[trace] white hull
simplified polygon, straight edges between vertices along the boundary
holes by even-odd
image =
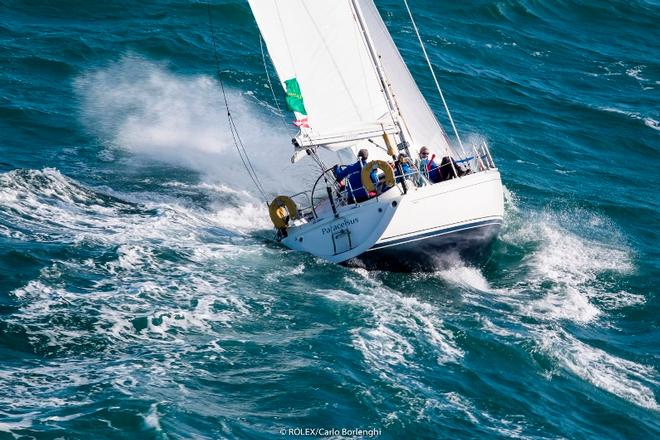
[[[436,184],[417,187],[410,185],[407,194],[402,194],[397,186],[375,198],[362,203],[338,207],[336,217],[328,204],[315,221],[296,220],[288,229],[288,236],[282,240],[283,244],[292,249],[306,252],[335,263],[347,263],[398,270],[431,269],[438,266],[443,257],[484,253],[495,238],[503,220],[503,191],[499,172],[495,168]]]

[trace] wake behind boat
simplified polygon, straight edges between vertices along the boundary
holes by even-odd
[[[330,261],[390,270],[431,270],[454,258],[480,259],[485,257],[501,226],[503,215],[503,193],[500,175],[485,143],[467,151],[458,134],[439,87],[438,91],[447,111],[459,148],[454,148],[421,93],[404,62],[372,0],[338,0],[330,2],[307,0],[280,2],[273,0],[248,0],[286,95],[287,109],[293,112],[300,131],[294,139],[294,161],[311,159],[317,164],[320,175],[310,189],[288,196],[277,196],[268,207],[281,242],[289,248],[306,252]],[[422,42],[417,34],[437,87],[437,81]],[[338,165],[330,167],[325,163],[336,158]]]

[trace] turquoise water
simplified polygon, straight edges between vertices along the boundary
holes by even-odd
[[[233,147],[217,80],[206,3],[193,1],[127,2],[0,0],[0,439],[179,438],[294,438],[305,429],[353,429],[376,429],[380,438],[651,438],[660,436],[659,210],[660,121],[660,3],[651,0],[515,1],[410,1],[459,129],[469,142],[488,140],[507,189],[505,226],[490,261],[482,268],[459,262],[453,268],[428,274],[396,274],[343,268],[283,249],[274,240],[266,213]],[[246,1],[213,1],[211,7],[230,104],[241,134],[269,192],[285,192],[310,182],[309,166],[288,167],[290,131],[276,113],[263,68],[257,31]],[[376,1],[404,57],[442,123],[447,124],[400,1]]]

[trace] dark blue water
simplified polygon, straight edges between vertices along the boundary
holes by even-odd
[[[459,128],[468,141],[488,140],[507,189],[505,228],[487,266],[463,265],[429,274],[397,274],[346,269],[283,249],[274,242],[266,212],[243,169],[230,136],[217,77],[206,3],[193,1],[0,0],[0,439],[179,438],[287,438],[291,429],[377,429],[380,438],[651,438],[660,436],[659,214],[660,210],[660,4],[650,0],[588,0],[414,1],[410,2]],[[277,116],[262,63],[257,30],[246,1],[213,1],[211,8],[230,105],[247,148],[269,192],[289,191],[309,181],[310,166],[288,167],[290,131]],[[386,0],[377,3],[401,51],[442,123],[447,124],[400,1]]]

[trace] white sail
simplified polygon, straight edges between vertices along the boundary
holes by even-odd
[[[443,154],[447,154],[451,151],[446,136],[404,62],[372,0],[357,0],[370,36],[394,95],[408,140],[414,147],[419,148],[426,146]]]
[[[354,140],[379,137],[385,131],[391,134],[396,131],[395,122],[397,120],[405,138],[416,149],[426,146],[443,154],[450,150],[446,136],[413,79],[377,10],[372,0],[248,0],[284,90],[289,89],[289,95],[303,97],[295,114],[303,135],[299,138],[304,145],[322,145],[331,149],[338,149],[355,144]],[[384,94],[381,77],[388,84],[390,99]]]
[[[305,111],[295,113],[303,132],[313,139],[334,139],[348,133],[354,133],[358,138],[360,133],[373,132],[382,133],[382,124],[392,125],[392,119],[374,66],[367,51],[366,44],[349,0],[320,1],[316,0],[249,0],[253,13],[266,43],[269,53],[285,91],[289,81],[295,79],[300,89]]]

